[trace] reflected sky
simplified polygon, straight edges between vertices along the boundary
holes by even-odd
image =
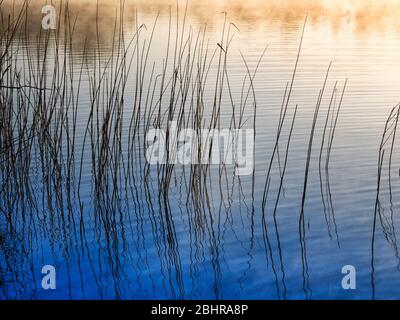
[[[26,20],[14,39],[10,67],[2,69],[10,86],[2,87],[0,97],[8,112],[0,129],[3,151],[1,155],[0,298],[117,299],[224,299],[360,299],[400,297],[399,259],[396,231],[399,227],[399,149],[395,148],[398,110],[400,75],[400,38],[397,15],[400,4],[396,1],[212,1],[189,1],[185,17],[185,2],[163,1],[108,1],[70,0],[67,17],[63,6],[59,30],[46,33],[41,30],[41,1],[31,1]],[[144,159],[145,129],[167,125],[168,120],[183,117],[187,126],[209,125],[217,113],[220,127],[240,126],[256,129],[254,175],[239,178],[232,174],[233,167],[148,166]],[[47,292],[40,289],[41,267],[44,263],[57,266],[59,291]],[[358,290],[351,292],[341,289],[341,267],[350,264],[358,270]],[[17,9],[10,0],[1,3],[3,17]],[[381,194],[377,195],[377,176],[382,176]],[[201,115],[201,122],[194,121],[194,114]],[[30,144],[17,137],[21,132]],[[15,148],[7,145],[16,140]]]

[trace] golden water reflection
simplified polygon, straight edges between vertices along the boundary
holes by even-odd
[[[301,22],[308,16],[310,23],[316,24],[321,22],[328,23],[335,32],[350,25],[358,32],[394,30],[400,27],[400,22],[398,18],[400,11],[400,1],[394,0],[304,0],[300,1],[294,0],[250,0],[246,1],[238,0],[189,0],[187,10],[189,18],[194,19],[199,23],[213,24],[220,18],[222,12],[226,12],[231,20],[238,23],[265,24],[275,24],[283,28]],[[65,1],[57,0],[51,1],[41,0],[29,1],[29,30],[33,31],[39,29],[42,16],[41,7],[45,4],[52,3],[59,9],[61,2],[64,8],[67,4],[72,18],[76,19],[76,30],[90,35],[96,27],[96,21],[98,17],[97,25],[105,32],[113,29],[111,20],[123,13],[125,23],[134,23],[136,15],[156,15],[159,11],[160,15],[176,14],[176,8],[179,7],[179,11],[182,16],[186,5],[186,0],[74,0]],[[6,24],[8,16],[16,12],[25,0],[2,0],[0,4],[3,18],[2,25]]]

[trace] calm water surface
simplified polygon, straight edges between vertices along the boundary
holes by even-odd
[[[371,299],[374,287],[376,298],[395,299],[400,297],[400,261],[396,252],[396,231],[399,227],[399,151],[394,147],[391,171],[392,198],[389,202],[386,164],[382,171],[382,189],[372,255],[372,239],[377,190],[379,149],[386,120],[391,110],[400,100],[400,31],[390,18],[368,23],[347,12],[335,18],[311,14],[306,24],[299,62],[280,144],[280,157],[273,162],[266,209],[261,208],[268,167],[276,138],[281,107],[286,85],[292,78],[305,16],[291,18],[281,14],[247,18],[228,8],[226,19],[233,37],[227,60],[227,73],[234,102],[238,105],[247,71],[241,53],[245,58],[250,70],[254,71],[263,50],[268,47],[253,81],[257,104],[255,152],[255,175],[235,177],[233,166],[211,166],[200,196],[190,187],[191,167],[177,165],[173,169],[166,203],[160,191],[157,166],[146,167],[142,144],[134,143],[134,157],[128,157],[129,124],[135,100],[136,66],[130,70],[125,93],[121,161],[126,166],[120,173],[116,201],[112,191],[113,179],[107,180],[110,190],[102,205],[96,205],[90,143],[84,139],[90,107],[90,79],[84,73],[78,111],[76,134],[77,156],[72,166],[76,166],[75,186],[78,179],[82,147],[85,143],[79,200],[75,188],[70,210],[51,209],[43,177],[33,163],[30,177],[32,194],[39,208],[16,215],[15,232],[10,232],[9,220],[1,214],[0,263],[0,298],[9,299],[273,299]],[[138,7],[137,24],[146,23],[140,41],[149,41],[156,14],[160,10],[152,41],[145,80],[149,81],[154,61],[154,74],[162,72],[170,22],[169,9],[155,5],[147,8]],[[205,35],[211,57],[220,42],[225,16],[219,7],[212,6],[188,11],[185,34],[192,32],[194,42],[198,31],[207,24]],[[327,181],[324,170],[320,182],[319,155],[326,116],[334,86],[337,80],[337,91],[333,97],[333,106],[337,108],[346,78],[348,81],[335,132],[329,165],[329,199],[326,191]],[[307,155],[314,112],[330,61],[332,63],[315,128],[304,208],[304,238],[299,230]],[[275,221],[273,216],[290,124],[296,104],[298,108]],[[204,95],[204,113],[209,117],[212,109],[218,60],[218,53],[210,67],[209,82]],[[57,272],[57,290],[41,290],[42,268],[46,264],[55,265]],[[357,272],[357,290],[342,290],[342,270],[344,265],[353,265]],[[222,94],[220,126],[228,129],[232,116],[232,106],[227,89]],[[134,33],[135,15],[134,10],[126,10],[125,38],[130,39]],[[253,128],[253,99],[244,113],[244,128]],[[82,44],[79,40],[73,55],[76,62],[82,61]],[[110,54],[110,46],[104,43],[100,59],[105,63]],[[28,43],[16,43],[15,47],[37,48],[33,37]],[[131,175],[136,178],[126,180],[123,173],[133,163]],[[50,49],[49,64],[55,63],[56,54]],[[5,196],[0,204],[5,210],[9,205]],[[172,23],[175,29],[176,13],[172,6]],[[184,6],[181,6],[179,24],[183,23]],[[25,69],[21,52],[18,67]],[[8,179],[2,170],[2,186]],[[14,208],[16,212],[23,212],[20,204]],[[73,69],[77,79],[81,68]],[[94,59],[87,67],[95,69]],[[32,160],[39,156],[32,151]],[[67,178],[62,174],[61,183]],[[26,201],[28,209],[32,202]]]

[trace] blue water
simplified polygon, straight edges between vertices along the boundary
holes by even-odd
[[[90,57],[82,77],[75,138],[75,157],[70,165],[74,168],[71,180],[67,179],[67,159],[66,128],[62,129],[64,142],[56,157],[63,168],[59,172],[50,157],[44,165],[40,156],[40,140],[36,141],[30,150],[28,189],[17,184],[14,173],[7,172],[8,157],[2,159],[1,186],[5,186],[0,199],[0,299],[372,299],[396,299],[400,297],[399,261],[378,214],[374,242],[373,229],[377,191],[379,148],[387,116],[399,100],[400,39],[395,30],[388,29],[363,33],[346,24],[337,29],[323,19],[306,25],[302,50],[279,146],[279,158],[275,156],[272,166],[267,205],[264,211],[262,203],[268,168],[276,139],[281,105],[286,85],[291,78],[301,37],[302,20],[280,26],[278,22],[236,20],[234,16],[229,18],[238,26],[228,54],[227,67],[235,107],[240,107],[242,85],[247,73],[240,52],[245,56],[250,69],[254,71],[265,46],[270,45],[253,81],[257,104],[254,175],[235,177],[234,166],[211,166],[204,177],[195,174],[199,166],[173,166],[168,186],[159,187],[159,166],[147,166],[144,154],[145,111],[142,106],[137,138],[133,141],[129,126],[135,103],[136,65],[130,70],[124,95],[121,149],[110,150],[100,197],[96,188],[100,156],[97,148],[104,141],[93,132],[97,160],[93,166],[90,134],[86,131],[91,105],[91,73],[106,65],[111,52],[107,45],[101,48],[100,62]],[[334,137],[328,175],[320,176],[319,157],[325,120],[334,84],[339,81],[333,105],[337,108],[346,78],[348,82]],[[387,162],[383,168],[379,203],[383,217],[389,217],[392,208],[394,237],[399,225],[399,153],[395,143],[391,173],[392,203],[389,199]],[[167,12],[162,11],[156,26],[144,83],[143,106],[154,80],[150,80],[153,61],[155,74],[162,72],[169,18]],[[328,65],[333,62],[315,127],[304,207],[304,233],[299,231],[307,155],[315,107]],[[218,59],[214,57],[202,100],[206,122],[211,118]],[[224,18],[213,11],[214,22],[204,34],[209,43],[208,55],[212,55],[219,41]],[[275,204],[291,121],[296,104],[298,108],[288,155],[286,171],[274,221]],[[37,50],[35,41],[15,42],[14,48],[19,48],[14,69],[24,71],[22,79],[27,80],[26,48]],[[220,127],[229,128],[232,117],[232,105],[225,82],[221,103]],[[56,272],[56,290],[44,290],[41,285],[43,265],[54,265]],[[342,289],[342,268],[350,264],[356,269],[356,290]],[[140,41],[149,41],[154,14],[151,10],[139,16],[147,26]],[[244,128],[253,129],[253,99],[251,94],[244,113]],[[81,63],[85,58],[80,47],[73,52],[75,61],[73,85],[77,85]],[[198,17],[189,15],[185,36],[203,26]],[[55,46],[50,44],[47,78],[52,79],[52,67],[56,61]],[[98,99],[100,125],[102,129],[105,100]],[[160,109],[167,110],[170,95],[166,94]],[[127,26],[125,37],[129,39],[135,31]],[[190,91],[188,102],[196,97],[195,91]],[[325,187],[329,179],[330,203]],[[136,59],[137,55],[131,47],[128,54]],[[320,178],[325,188],[321,195]],[[162,128],[166,128],[167,122],[163,117]],[[192,46],[198,34],[193,32]],[[33,125],[30,113],[28,125]],[[153,115],[151,127],[156,123]]]

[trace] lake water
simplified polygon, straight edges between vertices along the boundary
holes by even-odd
[[[191,2],[185,16],[185,3],[179,2],[179,9],[167,2],[128,2],[123,10],[126,63],[121,69],[121,47],[114,43],[114,13],[119,14],[115,1],[102,1],[96,24],[96,2],[71,2],[71,21],[78,17],[71,43],[56,45],[54,34],[49,39],[47,52],[38,44],[48,31],[41,30],[40,4],[28,10],[29,38],[22,32],[13,38],[11,68],[0,68],[4,75],[0,93],[3,110],[18,110],[11,122],[1,126],[0,271],[0,299],[396,299],[400,297],[400,259],[397,250],[396,232],[399,227],[400,156],[396,136],[398,109],[394,109],[386,132],[382,167],[379,171],[380,147],[387,118],[399,101],[400,69],[400,26],[396,20],[397,4],[391,1],[306,2],[302,3],[272,1],[266,6],[254,0],[243,6],[238,2]],[[255,129],[254,173],[238,176],[233,165],[149,165],[146,161],[145,133],[152,128],[167,128],[168,122],[183,119],[182,128],[195,128],[198,113],[202,113],[199,127],[208,127],[217,117],[217,129]],[[57,290],[42,290],[43,265],[52,265],[56,268]],[[342,267],[352,265],[356,272],[356,290],[343,290]],[[275,151],[283,100],[290,87],[296,69],[286,115]],[[16,144],[6,149],[11,129],[15,131]],[[320,103],[318,98],[330,65],[329,73]],[[45,58],[46,69],[35,68]],[[296,106],[297,111],[291,136],[289,135]],[[329,140],[331,144],[329,164],[326,160]],[[39,113],[51,125],[41,124]],[[268,193],[264,207],[263,200],[266,184]],[[11,12],[6,0],[2,10]],[[315,119],[316,104],[321,106]]]

